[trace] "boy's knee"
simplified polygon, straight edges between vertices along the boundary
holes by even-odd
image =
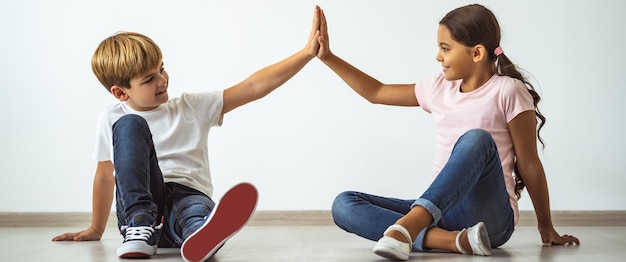
[[[149,127],[147,121],[142,117],[138,115],[132,114],[128,114],[121,117],[113,124],[112,129],[114,133],[119,132],[126,133],[124,132],[131,131],[144,130],[149,131]]]
[[[114,123],[114,127],[117,125],[147,125],[147,121],[142,117],[138,115],[134,114],[128,114],[121,117]]]

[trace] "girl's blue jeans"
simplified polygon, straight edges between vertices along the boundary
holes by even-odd
[[[357,192],[344,192],[337,196],[332,207],[332,213],[334,221],[340,228],[368,239],[376,241],[382,237],[385,230],[406,214],[415,206],[420,206],[428,210],[434,219],[430,226],[420,232],[413,244],[413,249],[419,251],[429,250],[423,246],[426,231],[431,227],[437,227],[452,231],[470,227],[481,221],[485,223],[488,231],[492,247],[497,247],[507,242],[514,230],[514,214],[509,201],[509,196],[506,190],[500,159],[495,142],[488,132],[478,129],[474,129],[467,132],[456,142],[449,159],[444,167],[421,197],[416,200],[407,200],[383,197]]]
[[[208,196],[194,189],[175,183],[164,183],[149,127],[145,119],[137,115],[130,114],[121,117],[113,126],[113,149],[116,185],[116,212],[118,220],[118,227],[127,226],[155,226],[163,222],[163,228],[157,231],[150,241],[160,247],[179,247],[186,238],[202,226],[213,209],[215,204]]]

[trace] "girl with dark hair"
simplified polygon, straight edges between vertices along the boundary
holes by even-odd
[[[342,192],[334,201],[332,211],[334,221],[342,229],[377,242],[373,250],[377,254],[394,260],[408,260],[410,251],[445,250],[466,254],[491,256],[491,249],[502,245],[510,238],[518,221],[518,201],[522,188],[526,187],[533,203],[543,245],[579,244],[577,237],[558,234],[552,225],[547,182],[537,150],[537,140],[544,142],[538,135],[546,120],[537,107],[540,97],[531,85],[510,61],[500,46],[500,28],[495,15],[485,7],[475,4],[458,8],[450,12],[440,21],[437,35],[438,51],[436,58],[442,65],[444,71],[432,80],[416,84],[383,84],[333,54],[329,48],[326,19],[322,11],[320,29],[318,58],[336,73],[357,93],[372,103],[402,106],[419,106],[434,116],[437,128],[437,138],[434,181],[418,199],[406,200],[383,197],[359,192]]]

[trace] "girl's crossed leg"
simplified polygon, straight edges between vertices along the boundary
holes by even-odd
[[[490,245],[494,248],[505,243],[510,237],[514,229],[513,212],[511,208],[497,149],[491,136],[483,130],[470,130],[458,140],[447,164],[419,200],[404,200],[377,196],[356,192],[344,192],[335,199],[332,210],[335,223],[344,230],[375,241],[383,237],[388,226],[398,224],[406,228],[413,242],[412,250],[423,251],[431,249],[440,249],[458,252],[456,239],[461,230],[472,226],[481,221],[485,223],[489,236]],[[402,233],[391,229],[386,236],[406,242]],[[460,242],[465,250],[472,250],[469,245],[467,235],[464,231],[460,238]]]

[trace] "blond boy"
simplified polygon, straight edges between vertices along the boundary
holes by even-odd
[[[263,97],[287,81],[316,56],[318,47],[320,9],[316,6],[311,33],[306,46],[291,56],[256,72],[241,82],[224,90],[193,94],[184,93],[179,97],[170,99],[168,95],[169,76],[165,70],[160,49],[151,39],[138,33],[119,33],[105,39],[97,48],[92,58],[92,69],[97,78],[110,93],[121,102],[104,110],[99,117],[98,139],[94,155],[98,162],[93,185],[93,211],[91,227],[79,232],[62,234],[52,241],[77,241],[100,240],[105,229],[115,191],[118,226],[124,237],[124,241],[116,251],[120,258],[144,258],[156,254],[156,247],[181,247],[181,256],[188,261],[202,261],[209,258],[234,234],[243,226],[253,212],[256,205],[256,191],[252,185],[244,183],[237,185],[226,193],[217,205],[211,200],[212,188],[207,152],[207,137],[211,127],[220,125],[225,114],[238,107]]]

